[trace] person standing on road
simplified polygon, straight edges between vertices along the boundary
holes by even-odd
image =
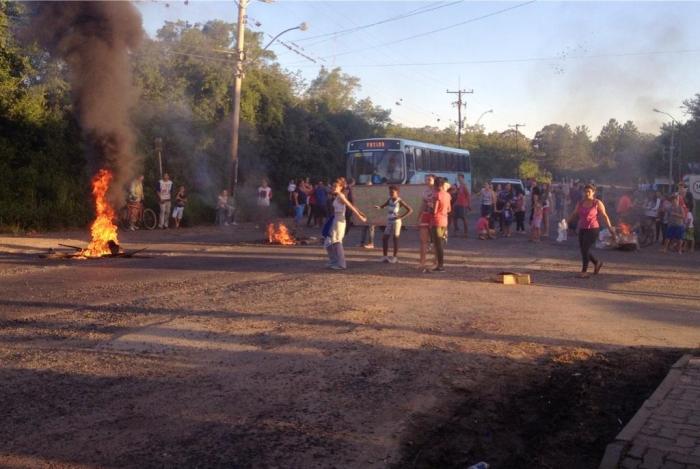
[[[294,220],[296,225],[300,226],[303,220],[303,216],[307,198],[307,196],[303,186],[303,180],[299,180],[298,184],[296,186],[294,191],[291,195],[292,204],[294,209]]]
[[[419,235],[420,243],[420,256],[419,265],[421,269],[426,269],[426,259],[430,237],[430,222],[432,218],[434,199],[434,175],[430,174],[425,176],[425,189],[422,195],[421,205],[418,216]]]
[[[459,230],[458,220],[462,220],[464,228],[464,237],[468,237],[468,231],[467,212],[471,211],[470,202],[470,191],[468,187],[466,187],[465,176],[461,172],[458,176],[457,194],[453,219],[455,234],[457,234]]]
[[[480,192],[481,202],[481,216],[483,217],[490,218],[493,213],[493,208],[495,199],[495,195],[490,183],[485,182]]]
[[[399,246],[399,238],[401,234],[402,219],[413,213],[413,209],[399,197],[399,187],[392,184],[389,188],[389,199],[383,204],[374,208],[380,209],[387,208],[387,222],[382,240],[383,242],[383,253],[382,262],[395,263],[399,262],[397,257]],[[388,256],[389,238],[393,238],[393,257]],[[400,208],[405,208],[404,214],[399,216]]]
[[[175,228],[179,228],[183,216],[184,208],[187,202],[187,197],[186,192],[184,186],[180,186],[176,195],[175,200],[175,207],[172,213],[172,217],[175,223]]]
[[[514,210],[516,222],[516,233],[525,234],[525,227],[524,223],[526,210],[525,209],[525,197],[524,192],[518,191],[514,198]]]
[[[345,178],[340,177],[336,180],[332,187],[332,193],[335,197],[332,204],[333,210],[333,221],[329,233],[330,242],[327,248],[330,263],[329,268],[336,270],[344,270],[347,268],[342,241],[345,235],[346,225],[346,209],[350,209],[362,222],[366,222],[366,218],[364,214],[357,209],[347,198],[344,193],[346,185]]]
[[[259,222],[265,224],[268,222],[270,215],[270,209],[272,194],[272,190],[269,186],[268,181],[265,177],[261,181],[261,185],[257,189],[257,203]]]
[[[162,179],[158,181],[157,193],[159,200],[159,208],[160,208],[158,228],[164,229],[168,228],[169,222],[169,218],[171,211],[171,195],[173,183],[170,178],[168,173],[164,173]]]
[[[682,248],[684,236],[684,227],[685,217],[687,212],[681,204],[681,198],[676,192],[671,197],[671,205],[668,211],[668,223],[666,231],[666,238],[664,242],[662,252],[667,252],[667,250],[677,248],[678,253],[682,253]]]
[[[569,217],[569,221],[573,222],[577,221],[579,244],[582,261],[582,268],[579,278],[589,278],[588,269],[589,261],[593,263],[594,267],[594,274],[598,274],[604,262],[597,260],[590,251],[594,245],[598,237],[600,225],[599,226],[598,217],[602,217],[611,234],[612,238],[615,239],[615,231],[606,212],[603,202],[595,198],[595,186],[588,184],[583,188],[583,199],[578,203]]]
[[[328,214],[328,210],[329,200],[328,196],[329,192],[323,180],[319,180],[314,192],[315,204],[313,208],[313,217],[315,226],[322,227]]]
[[[227,190],[223,190],[219,195],[217,199],[216,212],[216,224],[220,226],[222,225],[227,226],[229,225],[229,198]]]
[[[447,191],[448,183],[445,178],[440,177],[436,179],[434,184],[435,190],[433,210],[433,216],[430,223],[431,235],[435,251],[436,267],[431,271],[436,272],[444,272],[444,248],[448,226],[448,216],[451,209],[451,202],[450,197]]]
[[[132,232],[137,229],[136,223],[142,216],[144,195],[143,190],[143,182],[144,176],[140,175],[131,182],[129,192],[127,203],[129,219],[130,224],[129,228]]]

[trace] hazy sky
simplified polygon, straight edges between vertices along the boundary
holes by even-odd
[[[276,43],[269,48],[277,54],[279,63],[291,71],[298,71],[310,82],[322,66],[338,68],[361,79],[360,99],[369,96],[374,103],[390,110],[393,121],[409,126],[435,125],[443,128],[456,119],[455,95],[447,95],[446,90],[474,90],[467,95],[466,122],[472,125],[485,110],[494,109],[480,120],[487,130],[504,130],[509,124],[526,123],[521,131],[530,136],[549,123],[587,124],[594,138],[609,118],[634,121],[640,129],[655,133],[666,117],[651,111],[657,107],[684,121],[681,102],[700,92],[700,2],[481,2],[459,1],[431,2],[377,2],[279,1],[273,3],[249,2],[248,28],[265,33],[266,40],[286,29],[306,21],[309,30],[288,32],[279,39],[297,46],[314,62]],[[183,19],[194,23],[215,19],[236,22],[237,3],[172,0],[136,2],[144,18],[144,27],[152,37],[165,20]]]

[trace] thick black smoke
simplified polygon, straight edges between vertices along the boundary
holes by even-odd
[[[97,1],[93,2],[33,2],[29,4],[33,14],[28,33],[54,56],[65,61],[69,69],[71,89],[77,116],[94,155],[91,161],[93,166],[106,167],[114,172],[115,178],[111,191],[112,199],[117,201],[122,188],[134,175],[138,162],[134,150],[135,137],[130,123],[129,112],[136,98],[131,76],[129,53],[139,46],[144,35],[140,15],[132,3],[117,1]]]

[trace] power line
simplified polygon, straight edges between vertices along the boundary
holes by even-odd
[[[396,40],[373,46],[369,48],[359,49],[339,53],[332,55],[335,57],[371,50],[399,43],[440,32],[484,19],[522,7],[536,2],[538,0],[529,0],[529,1],[516,5],[491,12],[477,17],[471,18],[465,21],[440,28],[417,34]]]
[[[355,32],[372,27],[392,22],[433,11],[465,2],[463,0],[459,0],[450,3],[437,5],[432,7],[428,6],[419,8],[408,12],[408,13],[389,18],[372,23],[329,33],[320,34],[315,36],[301,38],[297,42],[307,41],[320,38],[328,38],[321,41],[314,42],[312,45],[316,45],[339,36]]]
[[[579,55],[573,55],[563,58],[560,56],[552,56],[521,58],[473,60],[465,61],[441,62],[393,63],[373,64],[346,64],[345,67],[363,68],[368,67],[390,67],[413,66],[463,65],[472,64],[489,64],[552,61],[573,60],[626,57],[660,55],[682,54],[691,53],[700,53],[700,49],[680,49],[678,50],[654,51],[646,51]],[[289,64],[290,67],[296,64]]]

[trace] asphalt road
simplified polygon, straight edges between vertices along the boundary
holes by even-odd
[[[691,348],[700,346],[700,254],[664,254],[651,247],[640,252],[598,251],[605,264],[600,275],[587,279],[575,278],[579,265],[576,241],[529,243],[523,236],[487,241],[450,237],[445,274],[422,274],[417,268],[417,234],[410,229],[403,236],[399,265],[380,264],[379,251],[356,248],[360,230],[354,227],[347,239],[348,271],[326,271],[324,251],[317,245],[283,247],[263,245],[263,232],[250,225],[120,233],[120,243],[127,249],[148,248],[139,258],[86,260],[42,259],[37,255],[60,243],[86,245],[87,231],[0,238],[0,420],[0,467],[383,467],[396,462],[415,416],[448,404],[458,390],[500,386],[544,358],[559,354],[581,354],[631,347]],[[534,283],[528,286],[503,286],[492,281],[501,270],[531,273]]]

